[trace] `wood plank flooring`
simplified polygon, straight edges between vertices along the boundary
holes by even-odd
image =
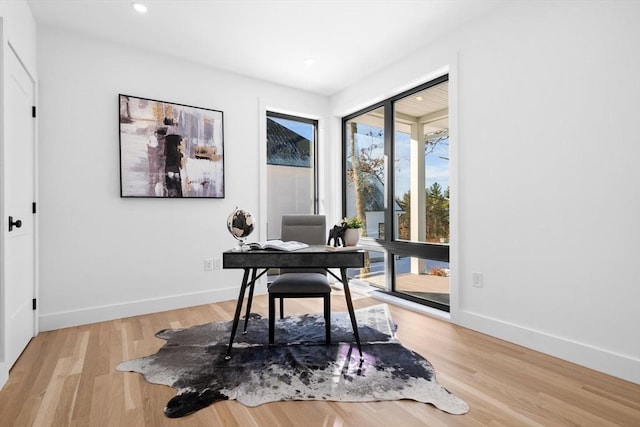
[[[442,293],[450,293],[449,277],[445,277],[423,274],[404,273],[396,276],[396,289],[400,292],[419,292]],[[385,287],[385,276],[374,276],[366,279],[366,281],[373,286],[384,289]]]
[[[139,374],[118,372],[113,368],[121,361],[154,353],[165,342],[153,336],[158,330],[183,327],[232,318],[235,301],[219,303],[135,317],[42,333],[33,339],[11,371],[9,381],[0,392],[0,426],[172,426],[396,426],[615,426],[640,427],[640,385],[618,379],[475,332],[395,306],[390,306],[394,321],[399,325],[398,337],[403,344],[426,357],[435,366],[438,382],[468,402],[471,409],[468,414],[460,416],[449,415],[429,405],[408,401],[357,403],[325,402],[280,402],[249,408],[235,402],[220,402],[185,418],[169,419],[163,415],[163,406],[176,394],[172,388],[147,383]],[[319,299],[286,300],[286,314],[321,312]],[[254,311],[267,315],[266,296],[258,296],[254,302]],[[332,301],[334,311],[346,311],[343,297],[336,292]],[[358,298],[353,302],[357,308],[381,303],[371,298]]]

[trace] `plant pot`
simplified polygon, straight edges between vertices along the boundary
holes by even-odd
[[[359,240],[360,236],[360,229],[349,228],[345,230],[345,232],[344,236],[345,246],[356,246]]]

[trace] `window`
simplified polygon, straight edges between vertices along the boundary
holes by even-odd
[[[343,209],[346,216],[358,216],[365,224],[361,244],[367,249],[377,251],[376,262],[369,264],[366,269],[354,275],[399,296],[445,310],[449,307],[449,133],[448,76],[446,75],[372,106],[343,119],[343,147],[344,159]],[[384,275],[374,273],[374,266],[377,271],[384,271]],[[381,247],[388,256],[380,256]]]
[[[281,226],[281,218],[283,214],[312,214],[317,213],[317,136],[317,121],[309,119],[271,112],[267,112],[266,122],[267,154],[267,239],[280,238]]]
[[[384,112],[383,108],[377,108],[346,121],[346,154],[345,158],[346,164],[346,216],[356,216],[363,220],[363,236],[375,238],[379,238],[384,230],[385,188],[385,163]]]

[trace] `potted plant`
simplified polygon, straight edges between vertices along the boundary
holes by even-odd
[[[360,230],[363,226],[363,222],[360,218],[353,216],[355,217],[347,217],[343,218],[342,222],[346,227],[344,238],[345,246],[356,246],[359,240],[361,232]]]

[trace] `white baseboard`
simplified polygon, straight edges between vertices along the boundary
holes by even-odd
[[[234,299],[238,297],[239,288],[236,286],[228,288],[196,293],[184,294],[126,302],[119,304],[114,304],[90,307],[78,310],[74,310],[49,314],[40,314],[39,319],[39,331],[46,331],[129,317],[212,303]],[[264,285],[257,284],[255,295],[265,293]]]
[[[472,312],[458,311],[456,318],[456,323],[464,327],[556,357],[585,367],[635,383],[640,384],[640,360],[626,355],[615,353],[610,351],[567,339],[484,316]]]

